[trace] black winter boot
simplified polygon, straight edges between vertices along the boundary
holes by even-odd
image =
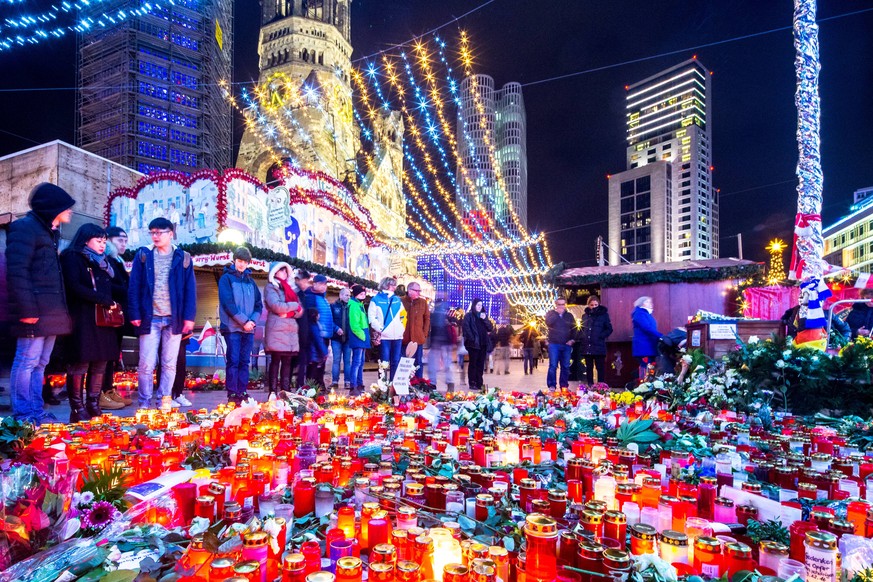
[[[87,389],[86,412],[92,417],[101,416],[102,412],[99,401],[101,395],[105,372],[89,373],[87,379]]]
[[[67,374],[67,390],[70,407],[70,423],[73,423],[90,420],[90,416],[85,408],[84,397],[84,375],[73,375]]]

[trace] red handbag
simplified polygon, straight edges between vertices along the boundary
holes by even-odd
[[[95,305],[95,319],[97,327],[106,327],[115,328],[122,327],[125,321],[123,311],[120,305],[114,302],[112,306],[105,306],[99,304]],[[97,291],[95,278],[92,269],[88,268],[89,273],[91,277],[93,290]]]

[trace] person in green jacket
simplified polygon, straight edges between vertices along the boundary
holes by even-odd
[[[363,305],[363,301],[366,297],[366,289],[360,285],[354,285],[351,290],[351,299],[349,303],[349,326],[351,334],[348,341],[352,351],[352,358],[350,374],[352,385],[349,395],[360,395],[364,392],[363,375],[363,367],[366,350],[371,347],[371,342],[368,317]]]

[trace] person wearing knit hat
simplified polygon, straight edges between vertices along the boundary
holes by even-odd
[[[38,424],[53,417],[44,412],[43,388],[45,368],[49,361],[57,336],[69,334],[73,329],[66,300],[64,283],[58,255],[59,225],[70,222],[75,201],[65,190],[53,184],[43,183],[35,187],[29,197],[30,211],[23,217],[11,223],[8,229],[6,254],[7,264],[7,284],[12,335],[18,338],[10,378],[13,415],[16,419]]]
[[[354,285],[351,289],[351,298],[349,302],[349,337],[348,344],[352,351],[350,375],[351,387],[350,396],[360,395],[364,393],[363,374],[364,358],[367,350],[371,347],[370,326],[363,302],[366,297],[366,289],[360,285]]]

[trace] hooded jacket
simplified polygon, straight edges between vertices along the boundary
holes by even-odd
[[[268,278],[268,282],[263,291],[264,301],[267,311],[267,316],[265,332],[265,352],[299,352],[299,319],[303,313],[303,308],[295,292],[290,302],[286,300],[285,291],[274,275],[281,269],[285,267],[290,274],[293,270],[288,263],[276,262],[271,265]],[[288,282],[293,291],[293,282]]]
[[[303,304],[306,309],[317,309],[319,313],[319,318],[318,325],[323,339],[330,339],[335,333],[337,328],[334,324],[330,303],[326,300],[325,293],[316,293],[311,286],[303,294],[302,300]]]
[[[380,291],[371,301],[368,310],[369,323],[372,329],[380,333],[380,340],[402,340],[405,332],[407,315],[401,300],[396,294]]]
[[[241,273],[232,265],[227,265],[222,276],[219,280],[219,298],[220,328],[222,332],[255,333],[253,328],[250,332],[244,329],[245,324],[249,321],[257,322],[263,309],[260,290],[251,276],[251,270],[247,269]]]
[[[58,255],[59,232],[51,227],[57,216],[74,205],[75,201],[66,191],[52,184],[44,183],[35,187],[30,196],[31,211],[21,218],[11,223],[8,229],[6,254],[7,262],[7,287],[9,295],[9,315],[12,322],[11,333],[18,337],[43,337],[69,334],[73,330],[66,301],[63,277]],[[23,324],[20,319],[38,318],[37,324]]]
[[[612,334],[613,330],[607,308],[603,305],[599,305],[595,308],[586,307],[581,318],[581,328],[578,334],[578,340],[580,344],[581,355],[606,355],[606,339]]]
[[[483,350],[487,351],[491,349],[492,345],[490,334],[494,331],[494,326],[490,319],[481,317],[482,312],[478,312],[474,309],[477,304],[483,302],[479,299],[474,299],[471,303],[470,308],[463,318],[462,326],[464,341],[464,345],[467,350]]]
[[[371,347],[370,331],[367,316],[362,303],[354,298],[350,298],[348,309],[349,319],[349,346],[353,349],[357,349],[362,348],[367,349]]]

